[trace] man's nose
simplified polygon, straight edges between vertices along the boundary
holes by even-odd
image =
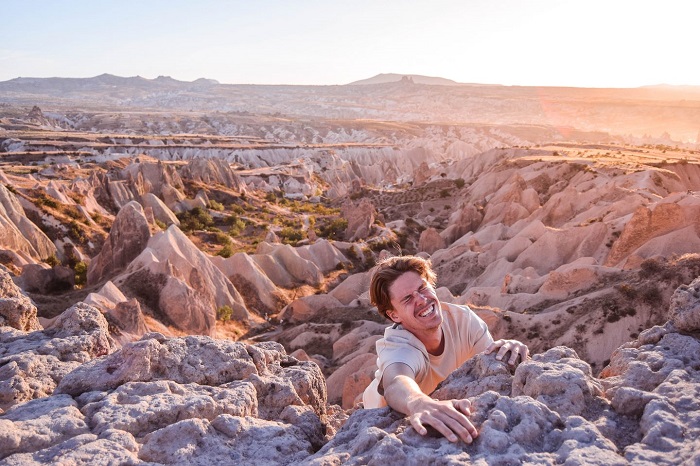
[[[427,301],[429,299],[424,295],[425,291],[417,290],[413,292],[414,296],[423,301]]]

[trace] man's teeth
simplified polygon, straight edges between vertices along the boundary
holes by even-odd
[[[426,310],[419,314],[419,317],[424,317],[432,313],[435,309],[434,310],[435,305],[434,304],[427,308]]]

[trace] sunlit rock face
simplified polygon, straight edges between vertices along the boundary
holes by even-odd
[[[17,257],[13,262],[19,266],[41,260],[56,254],[56,247],[46,235],[32,222],[27,219],[25,211],[15,195],[6,188],[4,183],[0,183],[0,251],[7,250]]]
[[[143,250],[126,268],[122,273],[113,279],[116,286],[127,291],[129,295],[138,297],[165,323],[188,333],[206,335],[213,335],[216,319],[216,310],[226,305],[232,308],[232,320],[246,321],[249,315],[243,298],[226,276],[174,224],[166,230],[152,236]]]
[[[112,227],[108,238],[100,252],[90,263],[87,275],[88,284],[95,284],[107,278],[111,278],[123,269],[144,250],[151,236],[148,222],[144,214],[143,207],[135,201],[131,201],[119,210]]]

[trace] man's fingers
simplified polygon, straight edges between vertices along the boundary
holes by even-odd
[[[471,415],[471,402],[467,399],[461,399],[459,400],[454,400],[452,401],[453,405],[457,410],[462,412],[463,413],[467,416]]]
[[[415,430],[421,435],[427,435],[427,430],[423,425],[426,424],[431,426],[451,442],[456,442],[460,439],[466,443],[471,443],[478,436],[478,432],[466,416],[470,411],[471,403],[467,400],[452,400],[451,405],[445,405],[439,410],[431,414],[427,413],[417,414],[410,417],[410,421]]]
[[[420,415],[412,415],[409,419],[413,427],[419,434],[423,436],[427,434],[427,430],[423,425],[420,420]]]

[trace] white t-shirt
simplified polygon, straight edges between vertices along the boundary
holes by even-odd
[[[485,322],[466,306],[444,303],[442,327],[445,341],[444,350],[439,357],[429,354],[422,342],[399,324],[386,328],[384,337],[376,342],[378,368],[375,374],[375,378],[363,393],[363,403],[365,408],[377,408],[387,406],[385,399],[379,391],[379,385],[385,369],[392,363],[404,363],[413,370],[415,380],[423,392],[429,394],[452,372],[473,356],[482,352],[492,343],[493,339]]]

